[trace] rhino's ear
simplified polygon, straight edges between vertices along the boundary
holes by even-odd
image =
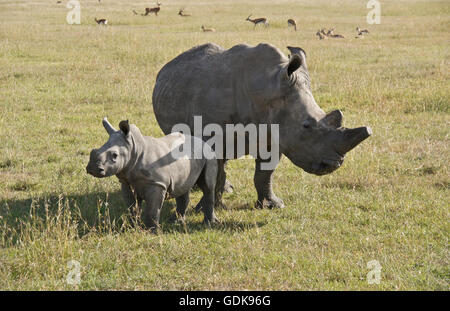
[[[287,48],[293,56],[293,54],[295,54],[299,55],[301,58],[306,59],[306,53],[302,48],[298,47],[287,46]]]
[[[297,55],[300,57],[301,61],[301,66],[302,66],[306,69],[307,69],[306,62],[306,53],[302,48],[298,47],[287,46],[287,48],[290,52],[289,58],[292,58],[293,55]]]
[[[127,136],[130,131],[130,127],[129,122],[128,120],[124,120],[120,122],[119,125],[120,130]]]
[[[339,110],[334,110],[326,115],[324,118],[324,120],[325,124],[338,128],[342,126],[343,116],[342,112]]]
[[[302,64],[302,60],[300,56],[296,54],[292,54],[289,60],[289,63],[287,67],[287,75],[290,76],[291,76],[293,72],[294,72],[299,68],[300,68]]]

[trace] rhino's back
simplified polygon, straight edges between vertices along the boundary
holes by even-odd
[[[191,49],[181,54],[165,65],[158,73],[153,93],[153,107],[156,118],[163,132],[168,134],[174,125],[179,123],[188,124],[193,130],[193,115],[202,116],[203,125],[210,123],[216,123],[222,125],[229,123],[245,123],[252,118],[252,106],[246,88],[247,82],[255,76],[264,76],[264,70],[272,64],[279,64],[285,57],[279,50],[269,44],[260,44],[254,47],[243,44],[237,45],[227,50],[215,44],[209,43]]]

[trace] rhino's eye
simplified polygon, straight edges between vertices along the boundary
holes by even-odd
[[[117,159],[118,157],[118,154],[115,152],[114,151],[111,155],[111,158],[114,163]]]
[[[314,118],[310,117],[307,118],[307,119],[302,122],[302,124],[303,128],[308,129],[314,128],[316,126],[317,122]]]
[[[303,128],[307,129],[311,128],[311,124],[310,120],[304,120],[302,124]]]

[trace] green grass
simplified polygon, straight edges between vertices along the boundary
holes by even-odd
[[[366,25],[366,1],[245,1],[164,1],[159,17],[133,16],[132,9],[140,11],[150,3],[144,1],[81,1],[82,25],[68,25],[65,20],[68,8],[50,1],[2,1],[0,10],[0,290],[79,289],[147,289],[379,290],[449,290],[449,126],[450,122],[449,45],[450,10],[447,1],[382,1],[381,25]],[[249,44],[268,42],[287,52],[287,44],[305,48],[316,100],[326,112],[339,107],[344,113],[346,126],[371,125],[374,135],[348,154],[344,166],[331,175],[320,177],[307,174],[284,158],[275,174],[274,189],[288,207],[282,210],[261,210],[252,208],[257,197],[253,185],[253,160],[230,161],[227,171],[236,192],[223,195],[229,209],[216,211],[222,224],[207,229],[201,222],[203,217],[189,209],[186,228],[175,221],[174,200],[165,202],[162,220],[162,234],[155,235],[127,223],[118,181],[114,178],[99,180],[84,173],[90,149],[99,146],[108,138],[100,123],[105,115],[115,124],[128,118],[147,135],[162,136],[152,111],[151,95],[157,72],[167,62],[185,50],[205,42],[214,42],[226,48],[245,42]],[[376,259],[382,267],[380,284],[367,284],[367,262]],[[66,284],[69,260],[78,260],[81,265],[81,284]],[[347,39],[319,41],[314,34],[321,27],[333,27]],[[271,27],[255,29],[245,19],[251,12],[254,17],[267,16]],[[363,40],[354,39],[356,25],[371,31]],[[287,30],[287,18],[297,19],[299,31]],[[110,26],[98,27],[93,18],[108,18]],[[176,16],[181,6],[194,16],[186,18]],[[201,24],[217,29],[216,33],[201,33]],[[192,206],[200,199],[200,192],[192,192]]]

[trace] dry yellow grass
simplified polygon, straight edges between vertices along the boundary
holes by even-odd
[[[446,1],[382,1],[381,25],[366,25],[366,1],[191,1],[164,1],[158,17],[133,15],[132,9],[142,13],[148,1],[98,1],[81,2],[82,25],[66,24],[67,8],[52,1],[1,1],[0,6],[0,289],[246,289],[399,290],[449,289],[449,106],[449,8]],[[113,178],[101,181],[88,176],[84,170],[90,149],[98,146],[107,138],[99,121],[105,116],[115,123],[128,118],[147,135],[162,136],[152,111],[151,94],[157,72],[169,60],[193,46],[212,41],[226,48],[245,42],[249,44],[268,42],[287,52],[286,45],[301,46],[306,52],[315,98],[324,110],[343,109],[346,126],[370,125],[375,134],[349,154],[342,168],[329,176],[319,177],[306,174],[284,158],[275,174],[275,191],[287,203],[285,210],[254,210],[253,161],[247,160],[229,162],[228,174],[237,191],[224,197],[229,209],[217,211],[222,224],[210,229],[201,225],[201,215],[188,213],[186,228],[174,223],[174,201],[166,202],[162,221],[163,233],[157,236],[123,223],[124,205],[120,197],[118,182]],[[375,258],[382,267],[380,284],[367,284],[367,263]],[[74,286],[66,282],[70,259],[81,263],[81,284]],[[331,28],[351,39],[335,40],[318,40],[314,33],[321,28]],[[250,14],[268,17],[270,28],[254,27],[244,19]],[[364,39],[353,39],[358,25],[371,31]],[[297,19],[298,31],[288,30],[287,18]],[[182,6],[193,15],[185,19],[176,14]],[[108,27],[97,26],[94,17],[108,19]],[[215,33],[202,33],[201,24],[215,28]],[[199,193],[193,193],[192,202],[199,200]]]

